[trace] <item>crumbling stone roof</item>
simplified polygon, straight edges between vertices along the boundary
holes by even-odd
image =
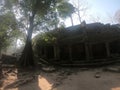
[[[111,41],[120,39],[120,25],[118,24],[111,25],[109,24],[95,23],[92,23],[88,24],[84,25],[86,26],[77,25],[66,28],[59,29],[53,30],[52,29],[49,33],[48,31],[47,34],[52,34],[54,38],[55,37],[56,38],[55,41],[52,42],[52,44],[56,43],[56,41],[59,45],[64,44],[80,43],[84,42],[91,43],[96,43],[107,42],[105,41],[109,42]],[[43,41],[44,43],[44,40]]]
[[[94,23],[90,24],[86,24],[86,26],[84,27],[80,27],[80,25],[75,26],[67,28],[66,30],[68,30],[68,32],[63,34],[67,34],[65,36],[65,38],[61,39],[60,42],[63,43],[73,43],[82,42],[95,43],[104,42],[109,41],[107,42],[114,40],[116,40],[120,39],[120,27],[119,29],[118,25],[112,25],[106,24],[106,25],[99,23]]]

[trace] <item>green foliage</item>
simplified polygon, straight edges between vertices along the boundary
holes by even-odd
[[[64,28],[63,27],[47,32],[36,35],[33,39],[33,48],[35,55],[38,55],[40,53],[41,47],[50,46],[50,45],[54,45],[58,44],[60,39],[64,38],[65,35],[64,34],[68,31]]]
[[[26,24],[30,24],[30,16],[33,15],[34,15],[34,21],[33,21],[34,30],[38,30],[42,29],[40,30],[50,29],[48,30],[56,28],[60,22],[60,18],[64,18],[64,19],[69,16],[73,13],[74,13],[74,6],[73,8],[72,4],[68,3],[68,0],[4,0],[7,2],[4,4],[10,8],[11,7],[15,12],[15,10],[21,14],[21,18],[20,16],[19,20],[23,28],[24,29],[28,30],[28,25]],[[15,7],[17,8],[12,8]]]
[[[5,5],[4,6],[5,8],[9,8],[10,9],[13,5],[17,4],[19,0],[4,0]]]
[[[65,18],[69,16],[76,11],[75,10],[75,9],[72,4],[71,4],[67,2],[64,2],[60,3],[57,7],[58,12],[60,16],[60,17]]]
[[[66,19],[66,18],[71,16],[72,13],[74,13],[75,9],[72,4],[69,3],[68,0],[56,0],[56,1],[53,5],[53,9],[52,7],[51,11],[49,11],[51,15],[50,16],[50,22],[47,23],[51,26],[53,25],[57,25],[56,26],[54,29],[58,28],[58,25],[61,26],[61,23],[62,23],[63,26],[63,22],[61,22],[60,23],[60,19]]]
[[[56,43],[57,39],[57,34],[55,33],[48,32],[40,34],[39,34],[33,39],[33,43],[41,45],[44,45]]]
[[[47,32],[36,35],[33,39],[33,44],[34,46],[32,47],[37,46],[43,46],[46,45],[44,46],[49,45],[58,44],[56,43],[60,40],[58,39],[64,38],[64,35],[66,32],[65,28],[61,28]]]
[[[10,44],[13,39],[13,37],[18,36],[19,31],[17,25],[16,20],[13,14],[9,13],[7,13],[3,15],[0,15],[0,23],[1,21],[0,26],[0,50],[7,47],[9,44],[10,46]]]
[[[32,13],[36,13],[40,15],[40,16],[44,16],[47,12],[47,10],[48,12],[51,5],[51,2],[54,0],[21,0],[20,3],[21,7],[24,11],[24,13],[28,14]]]
[[[56,44],[58,37],[57,39],[58,33],[54,32],[47,32],[45,33],[39,34],[33,38],[33,48],[35,55],[38,55],[40,50],[41,50],[41,47],[43,47],[47,45],[51,45]]]
[[[21,66],[34,66],[33,56],[31,44],[31,40],[33,32],[36,29],[40,29],[38,30],[42,29],[43,25],[44,25],[46,29],[50,29],[47,27],[48,23],[48,22],[45,21],[50,21],[50,20],[55,18],[55,24],[58,23],[59,20],[56,19],[58,19],[57,17],[57,13],[56,15],[57,8],[55,8],[59,1],[60,3],[60,0],[16,0],[19,2],[15,3],[17,2],[14,3],[15,0],[13,0],[13,3],[12,0],[10,0],[8,3],[10,6],[11,7],[10,10],[12,12],[17,16],[18,14],[20,23],[22,26],[21,30],[22,29],[24,29],[27,33],[27,37],[25,47],[23,51],[23,53],[20,59],[20,62]],[[48,35],[44,34],[46,35],[42,36],[41,41],[48,42],[46,43],[54,42],[56,41],[56,37],[52,36],[54,35],[51,36],[51,34],[46,34]],[[54,14],[53,17],[54,18],[50,17],[53,15],[52,14]],[[20,12],[16,14],[17,11]],[[64,0],[61,1],[64,2]],[[66,11],[65,9],[64,13]],[[50,12],[55,12],[53,13]],[[9,0],[5,0],[7,1]],[[10,3],[12,4],[9,4]]]

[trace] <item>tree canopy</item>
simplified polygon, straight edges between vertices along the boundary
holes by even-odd
[[[16,20],[13,14],[11,13],[4,13],[6,14],[1,14],[0,17],[0,50],[5,48],[10,45],[10,44],[14,37],[18,36],[19,30],[18,29]]]
[[[75,9],[73,5],[68,2],[68,0],[4,0],[3,7],[5,8],[2,10],[5,10],[4,13],[9,12],[10,12],[14,13],[13,17],[17,18],[17,23],[18,26],[19,24],[19,29],[24,30],[24,31],[26,34],[26,44],[24,49],[22,53],[22,55],[19,61],[21,66],[34,66],[35,64],[33,58],[32,43],[32,35],[34,31],[39,30],[48,30],[52,29],[57,28],[61,18],[64,18],[71,17],[72,13],[74,13]],[[7,28],[5,26],[3,29],[5,28],[6,30],[10,30],[10,31],[7,31],[7,35],[11,32],[11,30],[12,27],[13,31],[16,27],[13,25],[16,25],[16,23],[12,24],[14,22],[9,22],[15,20],[8,20],[8,21],[11,25]],[[51,37],[53,36],[46,35],[45,40],[50,41],[54,39],[56,39]],[[77,11],[77,13],[79,17],[81,23],[80,9],[81,10],[78,6]],[[6,21],[5,23],[7,23],[7,20]],[[85,9],[87,8],[82,8]],[[1,35],[3,35],[2,33]],[[72,21],[72,18],[71,19]],[[2,28],[2,25],[1,26]]]
[[[21,66],[26,66],[24,67],[29,66],[27,67],[32,66],[34,66],[33,54],[31,41],[33,32],[34,30],[38,30],[43,29],[40,27],[44,26],[48,29],[50,29],[46,26],[48,25],[48,20],[49,22],[53,20],[56,22],[53,24],[58,24],[60,16],[65,17],[65,15],[67,16],[73,13],[74,7],[65,0],[5,0],[4,7],[6,7],[5,9],[9,11],[13,12],[16,17],[17,18],[18,18],[20,29],[25,30],[25,32],[27,32],[26,44],[21,57],[19,61]]]

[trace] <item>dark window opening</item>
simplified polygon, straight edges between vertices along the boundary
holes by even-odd
[[[84,44],[75,44],[73,45],[72,46],[72,59],[74,60],[85,59],[86,55],[85,57],[85,48]]]
[[[44,50],[44,47],[42,47],[41,50],[41,54],[44,55],[45,54]]]
[[[69,49],[67,45],[65,46],[61,46],[60,49],[60,59],[64,60],[69,59]]]
[[[92,54],[94,59],[97,59],[106,58],[107,56],[106,48],[104,43],[100,43],[102,44],[93,44],[92,47]]]
[[[116,56],[120,56],[120,41],[115,41],[111,43],[110,44],[110,48],[111,56],[116,57]]]
[[[48,59],[50,59],[54,58],[54,47],[52,46],[46,46],[46,55]]]

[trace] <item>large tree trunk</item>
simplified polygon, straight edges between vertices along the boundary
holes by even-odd
[[[19,61],[21,62],[19,63],[21,67],[33,67],[35,64],[33,58],[33,53],[32,46],[32,42],[31,37],[32,39],[33,25],[34,19],[34,15],[31,16],[29,22],[30,20],[30,26],[28,32],[27,38],[24,50],[23,51]]]
[[[20,66],[25,67],[27,67],[34,66],[33,53],[31,41],[28,41],[27,39],[26,44],[21,57],[20,60]]]

